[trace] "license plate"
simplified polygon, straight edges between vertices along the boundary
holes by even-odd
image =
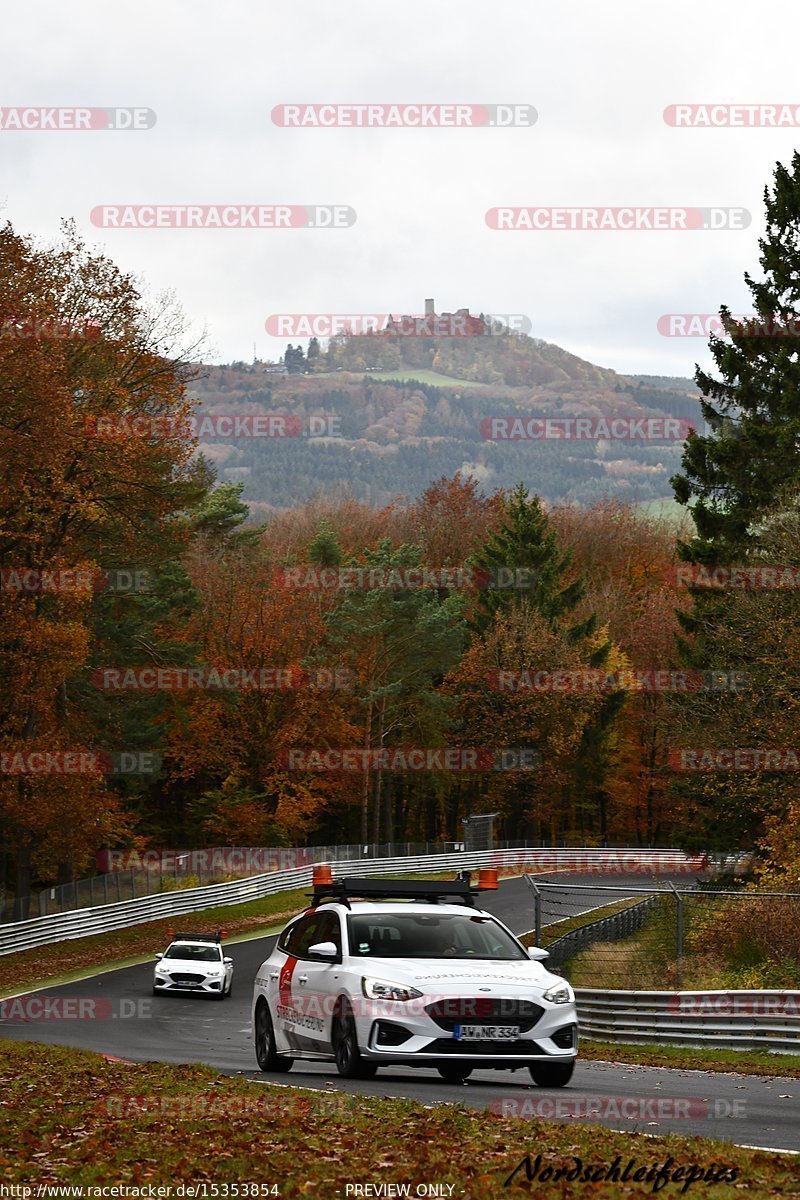
[[[457,1025],[454,1030],[455,1039],[465,1041],[496,1041],[515,1040],[519,1038],[520,1032],[520,1026],[472,1025]]]

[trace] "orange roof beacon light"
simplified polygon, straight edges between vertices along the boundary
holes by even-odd
[[[483,890],[498,890],[498,872],[496,868],[484,868],[479,871],[478,887]]]
[[[312,873],[312,884],[315,888],[322,885],[329,885],[333,884],[331,867],[328,863],[321,865],[314,865]]]
[[[222,940],[226,939],[228,935],[226,930],[222,930],[217,932],[220,939],[221,940]]]

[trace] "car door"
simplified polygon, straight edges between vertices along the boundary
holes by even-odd
[[[316,1051],[320,1049],[320,1030],[314,1031],[310,1024],[314,1015],[308,1012],[309,998],[306,954],[309,947],[320,940],[316,935],[319,928],[321,913],[315,911],[302,917],[287,928],[279,939],[277,947],[279,961],[270,973],[270,991],[277,1045],[283,1050]]]
[[[303,1016],[303,1034],[315,1044],[315,1049],[332,1054],[331,1029],[335,1001],[340,989],[341,979],[342,932],[340,918],[336,910],[318,911],[316,922],[308,925],[299,937],[296,946],[298,965],[294,977],[296,981],[295,995]],[[312,946],[326,942],[333,943],[337,948],[339,962],[316,960],[308,956]]]

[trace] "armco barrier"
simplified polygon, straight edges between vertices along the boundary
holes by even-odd
[[[547,965],[552,968],[560,968],[569,958],[592,945],[597,941],[610,942],[629,936],[641,929],[657,901],[657,897],[650,897],[616,913],[593,922],[582,925],[550,943],[547,947],[549,958]]]
[[[62,941],[103,933],[163,918],[179,916],[211,907],[237,905],[282,891],[310,886],[312,869],[308,866],[289,870],[272,872],[242,880],[160,894],[30,919],[0,926],[0,955]],[[586,874],[696,874],[710,867],[705,856],[690,856],[679,850],[597,849],[529,849],[502,851],[457,852],[437,855],[374,860],[353,860],[336,864],[337,875],[375,874],[380,875],[497,867],[500,871],[521,868],[547,873],[559,871]],[[737,858],[727,855],[718,865],[731,866]]]
[[[626,1044],[667,1044],[716,1048],[800,1052],[800,991],[759,990],[687,992],[575,989],[581,1036]]]

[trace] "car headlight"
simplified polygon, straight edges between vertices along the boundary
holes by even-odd
[[[364,996],[372,1000],[407,1001],[421,997],[423,993],[413,987],[367,977],[362,977],[362,988]]]
[[[564,981],[559,983],[544,993],[543,998],[547,1001],[554,1004],[562,1004],[574,1002],[574,993],[568,982]]]
[[[211,968],[206,971],[207,976],[212,977],[218,977],[222,975],[223,971],[218,968]]]
[[[169,969],[168,967],[162,964],[156,965],[155,972],[157,974],[167,974]]]

